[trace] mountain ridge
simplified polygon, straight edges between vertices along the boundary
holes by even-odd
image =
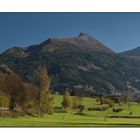
[[[140,59],[140,46],[139,46],[135,48],[127,51],[126,51],[119,53],[133,58]]]
[[[8,66],[8,67],[16,72],[21,74],[23,79],[34,84],[38,85],[37,71],[39,66],[46,66],[48,70],[49,74],[52,78],[52,88],[54,91],[58,91],[62,92],[65,88],[73,89],[74,86],[81,85],[85,87],[89,86],[93,88],[94,92],[89,94],[101,93],[102,94],[113,94],[116,92],[127,93],[130,89],[130,87],[139,89],[138,85],[140,78],[140,73],[139,75],[140,67],[140,61],[125,56],[125,55],[116,53],[109,48],[93,37],[89,35],[84,33],[80,33],[79,36],[70,38],[51,38],[37,45],[33,45],[23,49],[13,48],[17,50],[11,52],[7,51],[0,55],[0,61]],[[128,81],[129,83],[130,86],[128,86]]]
[[[66,44],[67,46],[67,43],[72,43],[70,44],[74,46],[75,47],[82,47],[86,49],[88,48],[89,49],[96,49],[97,51],[101,51],[103,49],[105,51],[111,52],[114,53],[116,53],[93,37],[85,33],[80,33],[78,36],[69,38],[50,38],[43,42],[37,45],[36,43],[36,45],[32,45],[28,47],[24,48],[18,47],[13,47],[9,49],[2,53],[2,54],[9,53],[9,54],[15,51],[15,52],[19,53],[23,53],[27,52],[31,50],[31,52],[33,47],[34,51],[36,49],[38,50],[42,48],[42,45],[45,49],[45,47],[49,47],[49,45],[53,45],[62,46]]]

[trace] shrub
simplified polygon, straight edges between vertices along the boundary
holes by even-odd
[[[106,106],[102,107],[94,107],[88,108],[88,111],[104,111],[108,109],[108,107],[104,107]]]
[[[114,108],[111,110],[114,112],[120,112],[124,109],[120,108],[116,108],[118,109]]]
[[[60,107],[56,106],[55,108],[54,106],[54,112],[57,113],[67,113],[67,110],[62,107]]]
[[[9,111],[0,111],[0,117],[5,118],[16,118],[22,116],[26,115],[25,114],[23,111],[19,111],[15,110],[11,111],[7,110]]]
[[[85,107],[84,105],[80,105],[79,108],[80,109],[79,112],[83,112],[83,111]]]

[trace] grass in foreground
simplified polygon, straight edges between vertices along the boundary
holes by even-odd
[[[18,119],[6,118],[0,118],[0,126],[6,126],[27,127],[35,127],[33,126],[40,127],[95,127],[99,126],[104,127],[119,127],[123,126],[126,127],[130,126],[135,127],[139,127],[140,125],[140,119],[136,119],[120,118],[105,118],[101,117],[99,118],[95,117],[79,116],[75,116],[68,113],[69,114],[60,113],[62,114],[56,114],[50,115],[46,114],[43,118],[25,117],[17,118]]]

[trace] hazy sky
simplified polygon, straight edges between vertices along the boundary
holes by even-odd
[[[53,37],[69,37],[78,36],[79,32],[84,32],[90,34],[109,47],[118,52],[135,48],[140,45],[140,13],[0,13],[0,52],[2,52],[8,48],[15,46],[25,47],[34,44],[38,44],[47,39]]]

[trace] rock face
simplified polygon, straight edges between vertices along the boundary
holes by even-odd
[[[10,73],[8,74],[13,73],[11,69],[10,70],[8,66],[4,64],[0,64],[0,73]]]
[[[4,63],[11,69],[20,74],[24,80],[37,84],[38,84],[38,76],[37,78],[38,67],[42,65],[47,67],[49,74],[52,78],[52,89],[55,91],[63,91],[66,87],[71,89],[76,86],[81,86],[87,91],[91,91],[91,95],[95,93],[102,94],[106,94],[125,93],[132,89],[138,92],[140,89],[139,83],[140,79],[140,61],[126,56],[123,54],[118,54],[116,53],[93,37],[89,35],[84,33],[80,33],[79,36],[71,38],[51,38],[45,41],[38,45],[30,46],[26,48],[21,48],[15,47],[8,50],[0,55],[0,62]]]

